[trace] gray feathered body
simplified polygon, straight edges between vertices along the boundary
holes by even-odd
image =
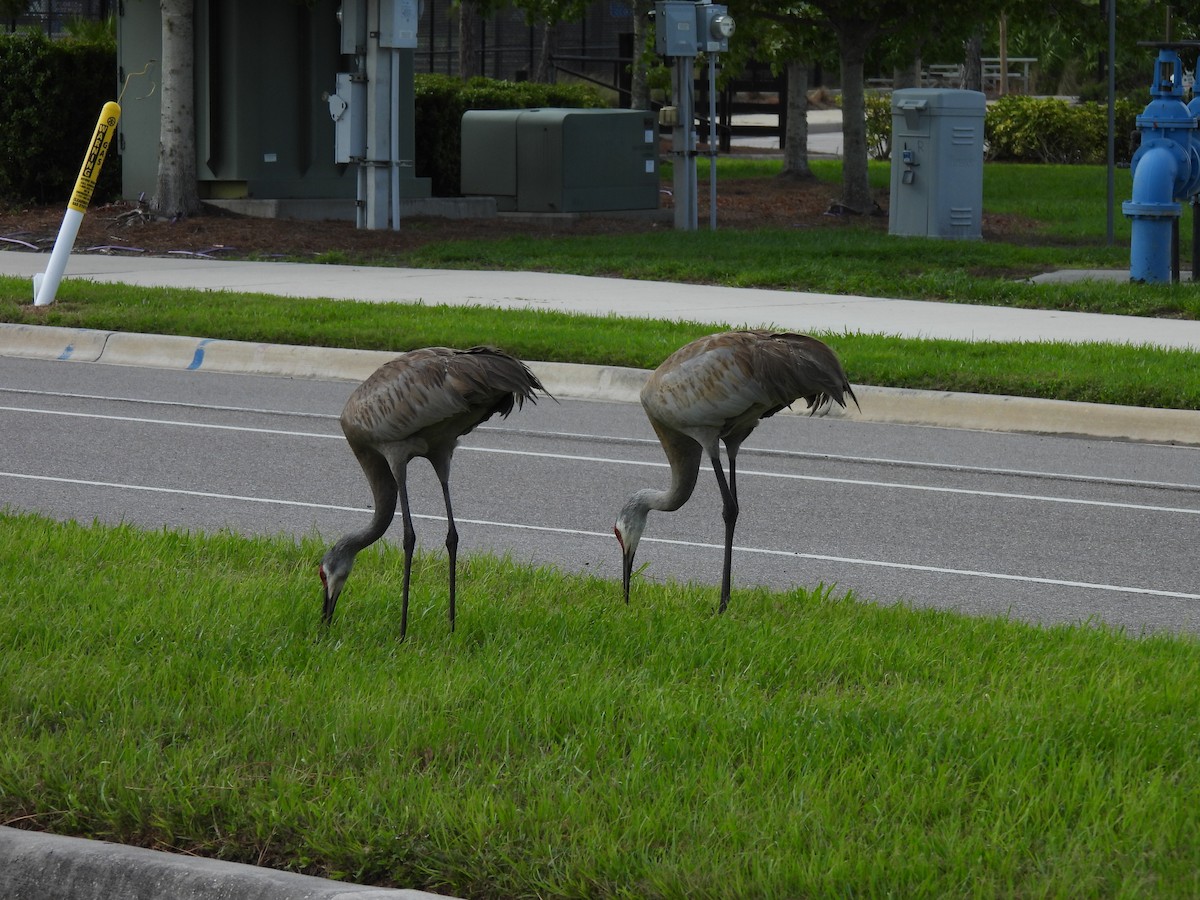
[[[807,335],[759,330],[716,333],[685,345],[665,360],[651,375],[641,393],[641,401],[651,421],[692,437],[708,449],[713,439],[741,444],[762,418],[768,417],[802,399],[813,412],[834,402],[844,407],[847,395],[858,403],[837,357],[827,345]]]
[[[515,406],[520,407],[527,400],[535,402],[535,390],[542,390],[541,384],[525,364],[504,352],[488,347],[476,347],[465,350],[437,347],[412,350],[384,364],[363,382],[349,397],[341,416],[342,429],[351,445],[405,444],[409,458],[442,452],[454,446],[458,439],[494,415],[507,416]]]

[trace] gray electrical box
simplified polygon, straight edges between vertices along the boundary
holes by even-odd
[[[889,233],[893,235],[965,239],[981,239],[985,96],[982,92],[945,89],[900,89],[892,92],[892,133]]]
[[[498,211],[546,213],[657,209],[659,201],[658,142],[654,113],[639,110],[545,108],[517,110],[470,110],[462,118],[461,186],[463,194],[495,196]]]
[[[417,35],[420,12],[418,0],[380,0],[379,14],[380,18],[380,34],[379,41],[381,47],[400,49],[416,49],[418,45]]]
[[[336,91],[328,97],[329,112],[335,127],[335,163],[342,164],[366,157],[366,85],[362,77],[349,73],[336,73]]]
[[[695,2],[678,0],[661,0],[655,3],[655,27],[656,53],[673,57],[694,57],[698,55],[700,38],[697,33],[698,19],[702,21]]]
[[[365,51],[368,31],[367,24],[367,0],[342,0],[337,13],[340,24],[340,52],[345,55],[352,55]]]

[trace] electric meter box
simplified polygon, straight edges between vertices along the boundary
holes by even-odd
[[[698,17],[697,3],[678,0],[661,0],[655,3],[655,31],[656,53],[672,57],[693,57],[698,56],[700,39],[697,33],[698,23],[703,20]]]
[[[698,49],[711,53],[716,52],[727,52],[729,48],[729,39],[735,31],[734,21],[728,14],[728,6],[716,4],[696,4]]]
[[[657,209],[659,204],[658,142],[654,113],[640,110],[542,108],[511,110],[469,110],[463,116],[461,126],[461,194],[494,196],[499,212],[556,213]]]
[[[892,126],[889,234],[958,239],[981,239],[985,96],[982,92],[950,89],[913,89],[894,90],[891,102]]]
[[[394,49],[416,49],[418,45],[417,35],[420,12],[418,0],[382,0],[379,7],[380,24],[379,29],[379,46]]]

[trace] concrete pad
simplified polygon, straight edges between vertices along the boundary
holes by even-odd
[[[0,896],[10,900],[230,900],[446,900],[438,895],[421,891],[379,889],[252,866],[109,843],[0,827]]]

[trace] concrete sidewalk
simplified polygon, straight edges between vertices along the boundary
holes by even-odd
[[[736,288],[543,273],[421,269],[214,260],[190,257],[120,257],[76,254],[69,261],[66,278],[150,286],[379,302],[399,302],[550,310],[573,313],[671,319],[756,327],[778,327],[805,332],[862,333],[959,340],[1101,342],[1200,349],[1200,321],[1191,321],[890,299],[794,291]],[[29,278],[45,269],[48,255],[3,250],[0,254],[0,274]],[[1071,278],[1112,278],[1110,273],[1073,272]]]

